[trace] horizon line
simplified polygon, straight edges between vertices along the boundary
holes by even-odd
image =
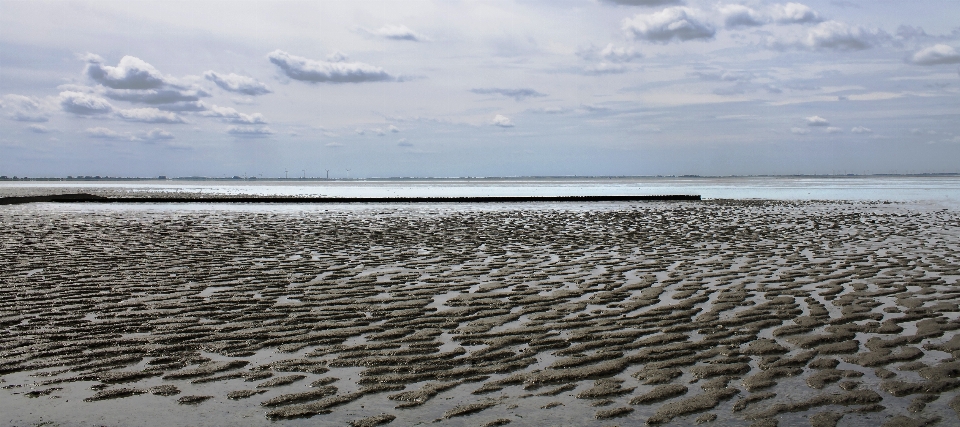
[[[831,174],[782,174],[704,175],[691,174],[673,175],[524,175],[502,176],[404,176],[352,178],[296,177],[244,177],[185,176],[169,177],[165,175],[146,177],[84,175],[60,177],[41,176],[37,177],[0,176],[0,181],[108,181],[115,180],[134,181],[188,181],[192,180],[209,181],[289,181],[293,182],[310,181],[350,181],[403,180],[495,180],[518,179],[612,179],[649,178],[750,178],[805,177],[809,178],[822,177],[841,178],[846,177],[872,177],[889,176],[906,177],[915,176],[919,177],[930,176],[960,176],[960,172],[928,172],[922,173]]]

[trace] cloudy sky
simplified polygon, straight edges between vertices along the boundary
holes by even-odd
[[[130,176],[325,176],[333,177],[701,174],[707,175],[960,172],[960,2],[953,0],[808,0],[801,3],[754,0],[610,0],[230,2],[27,2],[0,0],[0,175],[39,176],[95,175]]]

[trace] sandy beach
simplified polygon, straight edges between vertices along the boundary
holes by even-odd
[[[0,208],[0,424],[15,426],[377,425],[522,426],[706,425],[721,426],[911,426],[960,424],[960,211],[898,203],[743,201],[713,200],[697,202],[487,205],[180,206],[20,205]]]

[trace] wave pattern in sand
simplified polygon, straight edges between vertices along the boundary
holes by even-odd
[[[615,204],[593,209],[530,205],[498,209],[392,206],[337,210],[227,211],[60,210],[26,206],[0,210],[0,302],[0,406],[12,423],[76,420],[98,413],[102,420],[137,420],[145,424],[197,425],[242,424],[299,423],[412,424],[437,420],[446,425],[592,425],[627,424],[810,425],[957,422],[960,358],[960,222],[956,213],[875,204],[711,201],[698,203]],[[150,418],[150,409],[168,411],[165,419]]]

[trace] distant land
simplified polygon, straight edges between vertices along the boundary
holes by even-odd
[[[960,176],[960,173],[918,173],[896,174],[884,173],[886,174],[796,174],[774,175],[651,175],[599,176],[511,176],[477,177],[393,177],[347,178],[299,177],[290,178],[278,177],[243,177],[239,176],[225,177],[192,176],[170,177],[165,176],[147,177],[83,176],[51,177],[24,177],[0,175],[0,181],[51,181],[55,182],[70,181],[221,181],[277,181],[292,182],[315,181],[378,181],[401,180],[505,180],[528,179],[532,180],[541,179],[603,179],[700,178],[714,179],[719,178],[761,178],[768,177],[775,178],[792,177],[815,178],[870,177],[939,177]]]

